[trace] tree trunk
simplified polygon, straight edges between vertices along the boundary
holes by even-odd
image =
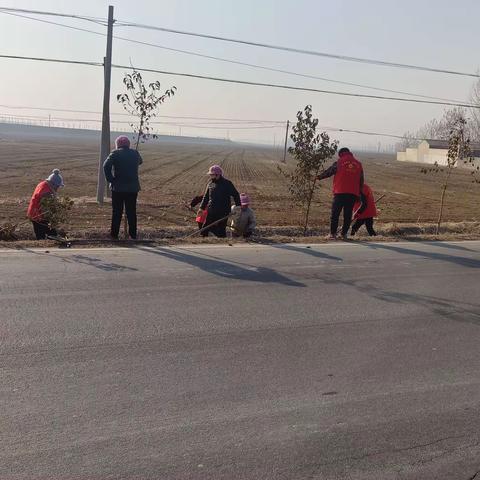
[[[138,149],[141,137],[143,130],[144,120],[144,116],[140,116],[140,121],[138,133],[136,142],[135,149],[136,150],[138,151]]]
[[[447,173],[443,187],[440,202],[440,207],[439,214],[437,222],[436,231],[436,235],[440,234],[439,233],[443,215],[443,211],[445,200],[445,196],[448,185],[449,180],[451,173],[452,169],[453,168],[449,167]]]
[[[313,197],[313,196],[315,189],[316,179],[316,175],[311,188],[309,194],[307,201],[307,207],[305,217],[304,227],[304,231],[303,234],[306,235],[308,227],[309,216],[310,214],[311,204]]]

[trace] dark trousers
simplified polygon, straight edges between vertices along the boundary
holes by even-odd
[[[206,229],[200,234],[205,237],[208,236],[209,232],[213,233],[217,237],[222,238],[226,238],[226,228],[228,220],[229,219],[226,219]],[[205,227],[214,222],[226,216],[226,214],[212,214],[208,213],[207,218],[205,223]]]
[[[237,238],[242,237],[246,239],[250,238],[252,236],[253,232],[251,231],[245,231],[243,234],[239,234],[234,232],[232,233],[232,237]]]
[[[57,233],[55,229],[51,229],[47,223],[44,223],[32,221],[32,223],[35,235],[37,240],[41,240],[45,239],[47,235],[52,236],[57,236]]]
[[[136,205],[138,193],[134,192],[118,192],[112,191],[112,210],[111,233],[112,238],[118,238],[123,213],[124,205],[128,222],[129,238],[135,239],[137,236],[137,222]]]
[[[352,227],[351,234],[351,235],[355,235],[355,234],[360,228],[364,223],[366,226],[367,231],[370,236],[375,236],[377,235],[373,227],[374,221],[375,220],[371,217],[372,218],[360,219],[356,220],[356,221]]]
[[[334,194],[331,213],[331,235],[336,235],[338,227],[340,214],[343,209],[343,217],[342,236],[346,236],[349,230],[352,219],[354,205],[357,199],[356,195],[350,194],[345,194]]]

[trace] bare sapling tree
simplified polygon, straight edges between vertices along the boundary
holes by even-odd
[[[470,108],[471,118],[471,140],[474,142],[480,142],[480,79],[473,84],[470,96],[470,101],[473,106]]]
[[[449,146],[445,165],[439,165],[437,161],[431,168],[422,168],[422,173],[443,173],[443,179],[441,189],[441,193],[439,205],[439,211],[436,228],[436,234],[439,234],[441,225],[443,218],[443,214],[446,198],[446,194],[449,184],[451,176],[454,170],[460,163],[473,164],[474,159],[472,157],[470,145],[470,139],[467,134],[468,130],[468,123],[463,111],[456,111],[455,114],[451,114],[449,118],[449,131],[448,144]]]
[[[158,80],[147,85],[146,86],[140,72],[134,69],[132,73],[125,74],[123,81],[126,89],[126,93],[117,94],[117,100],[129,114],[137,118],[136,122],[130,124],[135,137],[135,150],[138,150],[140,142],[144,142],[150,138],[157,138],[156,134],[152,133],[150,122],[158,113],[159,107],[169,98],[175,95],[177,89],[174,85],[161,94],[161,85]],[[127,219],[125,213],[124,222],[124,234],[127,239]]]
[[[146,85],[142,77],[141,73],[134,69],[132,73],[125,74],[123,82],[128,92],[117,95],[117,100],[129,114],[137,118],[136,122],[130,124],[136,137],[135,142],[135,149],[138,150],[139,144],[151,137],[156,138],[152,131],[150,124],[151,119],[157,115],[159,107],[169,98],[175,95],[176,87],[174,86],[161,93],[161,85],[159,80]]]
[[[325,163],[335,155],[338,147],[338,141],[331,142],[329,136],[326,132],[317,133],[318,119],[313,117],[311,105],[307,105],[303,111],[298,111],[297,116],[297,122],[293,127],[290,137],[295,145],[287,150],[296,160],[296,166],[292,173],[286,171],[279,167],[280,172],[289,180],[289,190],[292,197],[302,208],[304,213],[303,224],[304,235],[307,233],[312,201],[319,184],[317,177],[325,168]]]

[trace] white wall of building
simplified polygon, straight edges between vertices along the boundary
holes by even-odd
[[[411,162],[418,162],[418,152],[417,148],[407,148],[406,151],[406,161]]]

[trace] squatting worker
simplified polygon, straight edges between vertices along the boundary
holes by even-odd
[[[49,235],[56,236],[57,232],[53,229],[50,228],[47,217],[49,212],[44,212],[41,203],[43,198],[52,197],[56,195],[59,188],[64,187],[64,182],[59,169],[54,169],[47,179],[39,183],[36,187],[30,201],[27,212],[27,217],[31,220],[36,238],[38,240],[44,239]]]
[[[362,164],[355,158],[348,148],[341,148],[338,153],[338,160],[316,178],[320,180],[334,176],[333,185],[333,200],[331,214],[330,234],[329,239],[336,239],[340,214],[343,209],[343,215],[342,238],[346,240],[352,219],[353,209],[356,201],[362,199],[361,194],[364,182],[364,176]]]
[[[116,140],[116,148],[105,161],[103,166],[106,179],[109,182],[112,193],[112,212],[111,229],[110,234],[113,239],[118,239],[124,205],[127,218],[129,235],[131,239],[137,239],[137,215],[136,210],[137,198],[140,187],[138,172],[139,167],[143,162],[142,158],[137,150],[130,149],[130,140],[125,136],[119,136]]]
[[[217,165],[212,165],[208,172],[210,179],[208,184],[200,206],[200,214],[207,208],[207,215],[205,223],[205,228],[221,219],[224,219],[209,228],[206,228],[201,234],[206,237],[210,231],[216,236],[222,238],[226,238],[226,228],[229,214],[231,213],[231,197],[237,207],[241,205],[239,192],[236,189],[232,182],[224,177],[222,168]]]
[[[356,210],[354,217],[355,222],[354,223],[351,230],[351,234],[353,237],[363,224],[365,224],[367,231],[370,236],[375,236],[377,235],[374,229],[374,218],[378,215],[374,195],[372,190],[365,182],[362,189],[362,202],[359,201],[355,203],[354,210]]]
[[[242,236],[246,239],[251,237],[255,229],[256,225],[255,215],[253,211],[250,207],[250,198],[245,192],[240,194],[241,207],[235,206],[232,207],[231,223],[232,235],[234,237],[238,237]]]

